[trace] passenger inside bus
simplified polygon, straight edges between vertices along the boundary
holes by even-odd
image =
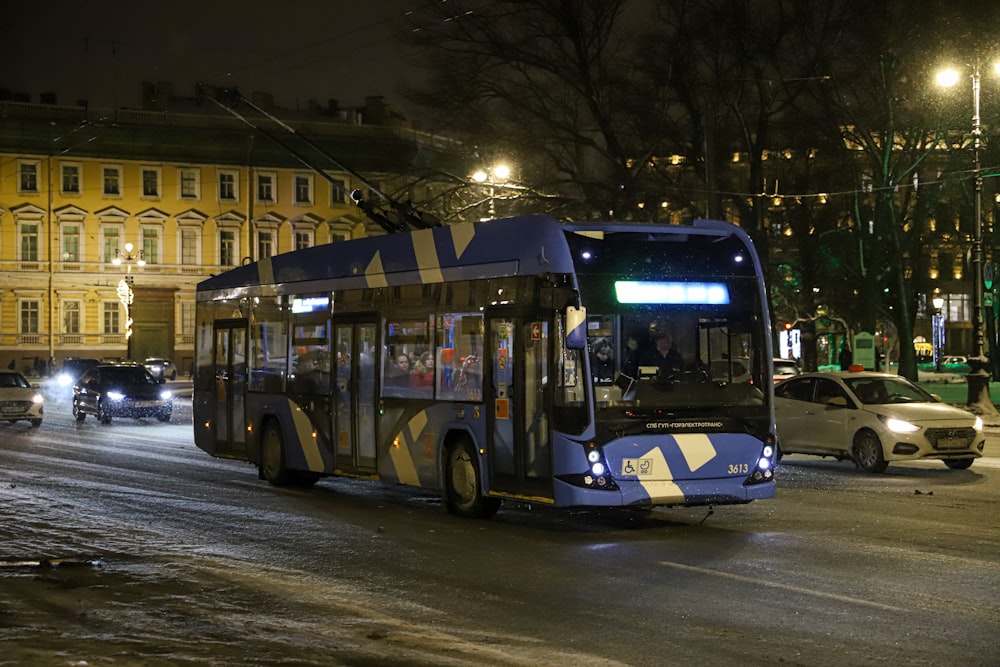
[[[425,350],[414,364],[414,368],[410,376],[410,386],[414,388],[427,391],[428,393],[433,390],[434,382],[434,358],[433,353]]]
[[[385,376],[385,382],[386,386],[409,386],[410,382],[410,360],[408,355],[404,353],[400,353],[388,361]]]
[[[594,382],[602,384],[611,383],[614,378],[615,369],[612,346],[610,342],[605,338],[601,338],[592,344],[591,368]]]

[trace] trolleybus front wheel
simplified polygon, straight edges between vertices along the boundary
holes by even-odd
[[[482,477],[478,458],[471,442],[465,438],[451,445],[448,451],[445,474],[446,478],[446,502],[448,510],[457,515],[472,518],[487,518],[493,516],[500,507],[500,499],[483,496]]]

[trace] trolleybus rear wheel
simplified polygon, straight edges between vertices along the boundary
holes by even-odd
[[[291,480],[291,476],[285,465],[285,455],[283,441],[279,426],[274,421],[270,421],[264,427],[261,438],[261,453],[260,470],[261,476],[271,484],[277,486],[287,485]]]
[[[456,515],[473,518],[487,518],[495,514],[499,508],[500,500],[483,496],[482,477],[478,458],[471,442],[465,438],[449,446],[446,464],[446,493],[448,510]]]

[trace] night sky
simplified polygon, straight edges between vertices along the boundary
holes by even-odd
[[[153,3],[136,0],[69,1],[65,0],[0,1],[0,89],[29,95],[34,103],[42,92],[54,92],[60,105],[87,99],[91,107],[138,106],[141,81],[170,81],[176,95],[194,95],[196,82],[237,86],[244,95],[259,91],[273,93],[279,106],[289,109],[304,108],[309,100],[338,100],[341,106],[361,105],[368,95],[384,95],[394,106],[403,107],[396,84],[414,71],[394,37],[394,22],[414,1],[277,0],[271,1],[174,0]]]

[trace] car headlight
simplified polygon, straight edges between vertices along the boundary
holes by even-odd
[[[57,382],[59,386],[65,387],[70,386],[73,382],[73,378],[69,374],[63,373],[57,376]]]
[[[172,392],[167,390],[165,390],[161,392],[160,397],[162,400],[168,400],[172,398]]]
[[[109,391],[106,396],[112,400],[118,401],[124,399],[124,393],[117,391]]]
[[[38,393],[35,393],[32,397],[32,402],[36,404],[40,404],[44,403],[44,399],[42,395]]]
[[[885,424],[889,430],[895,433],[912,433],[919,430],[921,427],[906,421],[890,417],[885,419]]]

